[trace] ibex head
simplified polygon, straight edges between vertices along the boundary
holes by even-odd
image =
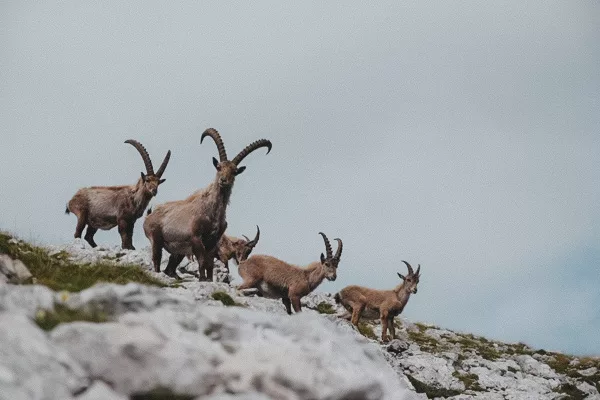
[[[257,232],[255,238],[251,241],[246,235],[241,235],[247,240],[236,247],[235,256],[235,260],[237,264],[247,259],[255,246],[258,242],[260,235],[260,230],[257,224]]]
[[[340,259],[343,247],[342,239],[337,238],[333,240],[338,241],[338,245],[337,250],[335,256],[332,255],[332,249],[329,241],[325,234],[321,232],[318,233],[322,236],[324,240],[326,249],[326,256],[321,252],[320,260],[323,267],[325,271],[325,277],[330,281],[335,281],[337,277],[337,269]]]
[[[410,264],[406,261],[402,260],[402,262],[406,264],[409,272],[407,276],[403,276],[402,274],[398,273],[398,275],[404,282],[407,287],[408,291],[414,294],[418,293],[417,292],[417,286],[419,282],[420,276],[420,263],[415,274]]]
[[[125,143],[129,143],[137,149],[142,158],[146,168],[146,174],[141,173],[141,177],[145,191],[153,196],[157,195],[158,186],[166,180],[161,178],[171,157],[171,150],[168,151],[160,167],[155,174],[149,154],[142,144],[135,140],[131,139],[125,141]]]
[[[224,144],[217,130],[208,127],[201,136],[201,143],[206,136],[212,137],[217,147],[219,154],[219,160],[213,157],[213,163],[217,171],[217,183],[222,188],[232,188],[236,176],[242,173],[247,168],[244,166],[238,167],[239,163],[249,154],[255,150],[262,147],[268,147],[267,155],[270,152],[272,145],[270,141],[265,139],[258,140],[252,143],[245,148],[232,160],[228,160]]]

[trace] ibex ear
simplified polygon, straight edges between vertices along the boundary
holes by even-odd
[[[141,178],[144,183],[146,180],[146,176],[142,171],[141,174]]]
[[[405,276],[401,275],[403,274],[397,273],[399,277],[403,280],[405,279]]]
[[[325,258],[324,254],[322,253],[321,252],[320,259],[321,263],[324,264],[326,259]]]
[[[212,159],[213,161],[213,165],[216,166],[214,167],[218,169],[218,162],[216,158],[214,157]]]
[[[236,171],[236,175],[238,175],[242,173],[246,168],[246,166],[243,166],[239,167]]]
[[[167,180],[165,179],[160,179],[159,181],[159,185],[165,182]]]

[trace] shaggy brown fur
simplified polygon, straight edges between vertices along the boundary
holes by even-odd
[[[407,266],[409,273],[406,277],[398,273],[403,282],[391,290],[377,290],[355,285],[347,286],[334,296],[337,303],[341,303],[349,313],[344,318],[349,319],[357,327],[361,316],[368,319],[375,319],[380,318],[382,326],[382,341],[388,341],[387,333],[388,329],[392,339],[396,338],[393,319],[402,312],[408,301],[411,293],[416,294],[420,276],[420,265],[415,273],[408,262],[402,260]]]
[[[79,239],[87,224],[85,239],[93,248],[97,246],[94,240],[94,236],[98,229],[109,230],[117,225],[121,239],[123,249],[135,249],[132,242],[135,221],[142,216],[151,199],[157,195],[158,187],[166,179],[160,179],[169,161],[171,153],[170,149],[159,169],[155,174],[149,155],[146,150],[139,142],[130,139],[124,142],[134,146],[140,153],[146,167],[147,176],[142,172],[141,177],[135,185],[127,186],[95,186],[79,189],[68,203],[65,214],[74,213],[77,217],[77,224],[74,237]]]
[[[201,141],[207,136],[211,137],[215,142],[219,153],[220,161],[213,158],[213,163],[217,171],[215,179],[209,186],[190,195],[187,199],[165,203],[156,207],[146,218],[144,224],[144,231],[151,243],[154,268],[159,273],[163,247],[171,254],[164,273],[170,276],[179,278],[175,269],[185,256],[193,254],[199,263],[199,280],[205,280],[212,281],[214,260],[218,249],[217,245],[227,226],[226,212],[235,178],[246,169],[237,165],[251,152],[262,147],[268,147],[267,155],[270,151],[272,146],[270,141],[263,139],[253,142],[245,148],[232,160],[228,160],[222,140],[219,134],[215,129],[209,128],[202,134]]]
[[[325,242],[327,257],[322,254],[320,261],[314,262],[303,268],[289,264],[274,257],[263,255],[255,255],[240,263],[238,271],[244,281],[237,289],[242,290],[253,288],[258,289],[260,295],[270,298],[281,298],[288,314],[292,313],[291,309],[292,305],[296,313],[301,311],[301,298],[314,290],[326,278],[331,281],[335,281],[337,274],[337,269],[340,259],[343,245],[341,239],[335,239],[339,243],[336,255],[332,255],[331,247],[325,234],[319,231]]]

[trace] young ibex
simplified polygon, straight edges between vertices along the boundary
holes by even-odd
[[[253,151],[262,147],[268,147],[267,155],[273,146],[269,140],[261,139],[252,143],[245,148],[232,160],[228,160],[223,142],[219,134],[215,129],[209,128],[201,135],[201,144],[205,137],[209,136],[213,139],[218,149],[220,160],[213,159],[213,163],[217,171],[214,181],[207,187],[194,193],[184,200],[168,202],[158,206],[146,218],[144,224],[145,234],[151,242],[153,262],[155,271],[159,273],[163,247],[171,254],[167,266],[163,272],[169,276],[177,277],[176,268],[185,256],[193,254],[197,259],[199,266],[199,281],[207,280],[212,281],[214,260],[217,250],[217,245],[227,226],[226,217],[226,209],[229,202],[235,177],[245,170],[245,166],[238,167],[239,163]]]
[[[382,326],[382,341],[388,341],[387,330],[393,338],[396,338],[393,318],[402,312],[408,301],[411,293],[416,294],[420,276],[420,263],[415,274],[409,262],[401,261],[407,265],[409,273],[406,277],[399,273],[398,276],[404,281],[392,290],[377,290],[355,285],[347,286],[334,296],[337,303],[341,303],[351,315],[351,322],[357,327],[361,316],[367,319],[375,319],[380,318]],[[344,318],[350,319],[350,314]]]
[[[263,255],[255,255],[240,263],[238,271],[244,281],[238,288],[239,291],[252,288],[257,289],[260,295],[269,298],[281,298],[288,314],[291,314],[291,305],[296,313],[301,311],[300,299],[311,292],[326,278],[330,281],[335,281],[337,269],[342,252],[343,245],[341,239],[335,239],[339,243],[335,256],[333,256],[331,246],[328,239],[324,233],[319,232],[323,237],[326,249],[326,257],[321,253],[320,261],[309,264],[305,269],[289,264],[274,257]]]
[[[259,240],[260,234],[260,230],[257,225],[257,232],[255,238],[251,241],[247,236],[243,235],[244,239],[230,236],[223,234],[219,240],[216,258],[218,260],[224,265],[229,274],[229,266],[228,264],[229,260],[233,258],[236,265],[247,259]],[[188,255],[189,261],[194,261],[194,255]],[[228,277],[223,283],[230,283]]]
[[[237,266],[243,261],[247,259],[258,242],[260,235],[260,230],[257,225],[257,232],[255,238],[251,241],[247,236],[243,235],[244,239],[234,237],[225,235],[222,236],[218,244],[217,259],[223,263],[229,272],[228,261],[232,258]]]
[[[132,139],[124,141],[135,147],[141,155],[146,168],[146,174],[141,173],[141,177],[135,185],[127,186],[96,186],[79,189],[68,203],[65,211],[66,215],[72,212],[77,216],[77,223],[74,237],[80,239],[84,228],[88,226],[84,239],[93,247],[97,246],[94,240],[94,236],[98,229],[109,230],[117,225],[122,242],[122,249],[135,249],[132,242],[135,221],[142,216],[152,197],[157,195],[158,186],[165,181],[162,177],[170,158],[171,154],[169,149],[159,169],[155,173],[148,151],[138,142]]]

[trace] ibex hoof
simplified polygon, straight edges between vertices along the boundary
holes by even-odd
[[[175,271],[171,272],[169,272],[165,270],[166,271],[163,271],[166,275],[172,278],[174,278],[178,280],[180,280],[182,279]]]

